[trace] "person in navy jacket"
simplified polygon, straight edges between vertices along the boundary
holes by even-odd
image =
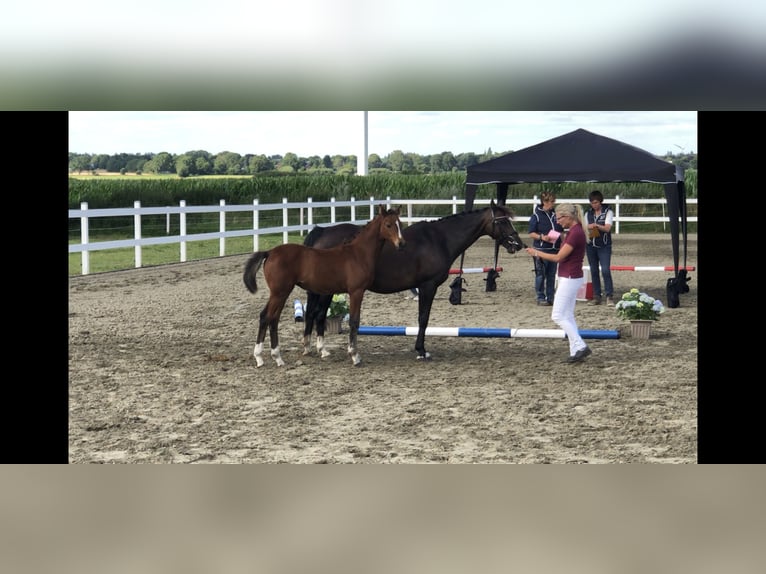
[[[563,232],[563,227],[557,223],[554,208],[557,196],[551,191],[542,191],[541,196],[541,203],[535,207],[534,211],[529,220],[529,237],[534,240],[533,244],[534,248],[542,252],[554,254],[558,253],[561,243],[560,233]],[[537,301],[537,305],[549,306],[553,305],[557,267],[557,262],[535,257],[535,289]]]
[[[593,298],[588,305],[600,305],[602,301],[602,289],[601,276],[603,276],[603,292],[606,297],[606,305],[614,305],[613,294],[613,282],[611,272],[612,240],[611,230],[613,222],[613,212],[611,208],[603,203],[604,198],[600,190],[593,190],[589,195],[590,208],[586,212],[586,229],[588,240],[586,247],[586,255],[590,269],[593,292]]]

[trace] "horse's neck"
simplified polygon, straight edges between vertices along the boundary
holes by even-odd
[[[384,244],[386,239],[379,237],[382,219],[378,218],[365,225],[351,242],[359,246],[364,246],[366,250],[363,252],[368,259],[373,261],[377,259]],[[374,244],[374,248],[369,248],[370,243]]]
[[[464,214],[456,215],[449,218],[454,220],[450,222],[443,220],[445,224],[445,229],[449,231],[444,234],[447,247],[451,255],[455,257],[463,252],[480,238],[484,233],[484,211],[474,211]],[[456,224],[457,229],[454,228]]]

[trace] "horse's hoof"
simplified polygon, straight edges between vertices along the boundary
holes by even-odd
[[[264,360],[261,358],[256,357],[256,367],[262,367],[264,364]]]

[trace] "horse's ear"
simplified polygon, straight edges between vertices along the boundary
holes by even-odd
[[[379,204],[378,214],[381,215],[385,215],[386,211],[386,210],[383,204]]]
[[[491,199],[490,203],[490,207],[495,208],[496,206],[494,199]]]

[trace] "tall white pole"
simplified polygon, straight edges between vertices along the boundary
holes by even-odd
[[[362,150],[357,159],[357,175],[363,176],[368,174],[368,111],[363,111],[363,135]]]

